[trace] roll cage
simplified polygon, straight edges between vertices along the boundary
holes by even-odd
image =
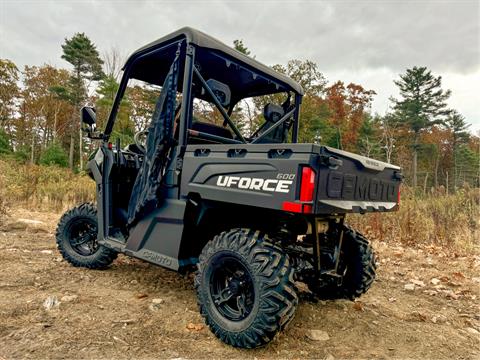
[[[156,85],[162,85],[173,62],[178,62],[178,86],[175,90],[182,94],[178,132],[178,145],[186,146],[189,135],[220,143],[258,143],[287,121],[292,120],[291,142],[298,142],[299,110],[303,94],[303,88],[290,78],[229,47],[217,40],[197,30],[187,27],[177,31],[139,49],[130,56],[123,67],[124,72],[103,135],[103,141],[108,142],[114,126],[118,109],[130,79],[135,79]],[[232,120],[231,115],[236,104],[244,98],[273,94],[282,92],[294,95],[294,103],[286,110],[284,115],[259,136],[252,139],[245,139]],[[224,119],[224,124],[229,126],[237,138],[232,139],[192,129],[193,98],[205,100],[213,103]],[[222,104],[208,83],[209,79],[214,79],[228,85],[231,90],[231,98],[228,105]]]

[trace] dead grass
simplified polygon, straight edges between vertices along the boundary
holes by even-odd
[[[0,194],[0,209],[14,206],[33,207],[40,209],[60,211],[73,205],[95,199],[95,184],[89,177],[84,174],[76,174],[68,169],[52,166],[44,166],[19,164],[15,162],[11,161],[0,160],[0,183],[1,187]]]
[[[353,226],[366,234],[369,238],[382,241],[395,242],[408,246],[423,245],[429,245],[449,247],[459,251],[470,251],[479,244],[480,232],[480,189],[461,189],[456,194],[446,195],[441,194],[425,196],[420,198],[414,197],[408,189],[402,188],[402,199],[399,211],[387,214],[380,213],[363,215],[354,215],[349,217],[348,222]]]

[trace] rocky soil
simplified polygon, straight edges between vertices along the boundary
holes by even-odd
[[[105,358],[110,359],[133,358],[298,358],[335,359],[353,358],[480,359],[480,257],[478,253],[462,256],[446,249],[430,247],[412,249],[379,242],[374,243],[379,258],[378,279],[368,293],[356,302],[344,301],[301,302],[294,321],[266,347],[254,350],[238,350],[223,344],[205,327],[198,313],[191,275],[183,276],[144,262],[120,256],[107,271],[95,271],[71,267],[57,254],[53,234],[58,214],[16,209],[0,227],[0,358]]]

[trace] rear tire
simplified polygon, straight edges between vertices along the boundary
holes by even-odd
[[[91,203],[85,203],[67,211],[61,218],[57,227],[56,234],[56,239],[57,247],[64,259],[72,265],[78,267],[84,267],[92,269],[103,269],[109,266],[117,256],[117,252],[98,244],[97,239],[98,224],[96,207]]]
[[[343,244],[342,247],[340,272],[344,271],[344,277],[341,285],[331,284],[316,290],[310,289],[321,298],[326,299],[346,299],[353,300],[359,297],[368,291],[375,279],[376,275],[376,264],[375,255],[369,241],[361,234],[350,228],[345,225],[344,230]]]
[[[293,319],[298,302],[293,280],[293,268],[288,256],[262,233],[247,229],[235,229],[219,234],[204,247],[199,258],[198,269],[195,280],[200,312],[213,333],[224,342],[235,347],[253,348],[266,344]]]

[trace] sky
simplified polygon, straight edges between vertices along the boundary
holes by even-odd
[[[76,32],[85,32],[97,46],[101,54],[116,47],[125,57],[138,48],[183,26],[191,26],[203,31],[230,45],[236,39],[241,39],[258,60],[268,65],[284,64],[291,59],[313,60],[330,83],[341,80],[347,83],[354,82],[377,92],[371,110],[383,115],[391,105],[389,98],[398,96],[394,80],[410,66],[427,66],[435,76],[442,75],[443,88],[453,91],[447,104],[461,113],[471,125],[471,131],[477,133],[480,129],[480,0],[398,1],[387,0],[349,1],[178,1],[94,1],[71,1],[67,0],[45,1],[0,0],[0,57],[12,60],[20,69],[25,65],[41,65],[45,63],[67,68],[69,64],[61,59],[61,43]]]

